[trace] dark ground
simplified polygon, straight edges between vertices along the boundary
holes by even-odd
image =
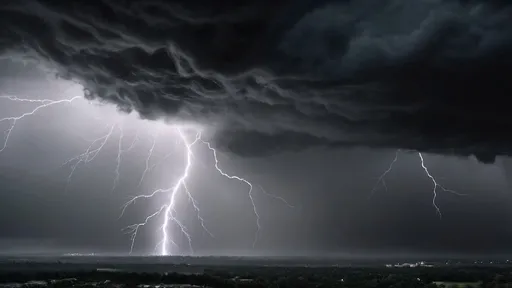
[[[512,264],[505,260],[440,260],[423,263],[433,267],[421,267],[407,268],[387,267],[379,261],[353,261],[330,259],[282,258],[185,257],[61,257],[3,258],[0,264],[0,287],[154,287],[165,284],[159,287],[206,287],[325,287],[441,287],[505,287],[509,282],[512,287]],[[417,263],[412,259],[407,263]]]

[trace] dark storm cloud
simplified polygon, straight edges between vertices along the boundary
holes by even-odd
[[[475,154],[481,161],[491,162],[497,154],[510,154],[512,139],[507,132],[512,128],[507,101],[512,90],[512,5],[497,1],[397,0],[331,1],[306,0],[298,1],[146,1],[85,1],[15,0],[3,1],[0,13],[0,50],[5,56],[29,55],[55,64],[62,76],[77,79],[87,88],[86,96],[115,103],[124,111],[135,110],[145,117],[191,120],[218,126],[217,144],[234,152],[255,155],[281,149],[300,148],[312,145],[361,145],[405,148],[466,155]]]

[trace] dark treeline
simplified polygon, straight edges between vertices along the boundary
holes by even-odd
[[[453,267],[431,268],[353,268],[328,267],[324,268],[274,267],[225,267],[221,269],[214,268],[206,269],[203,274],[157,273],[134,273],[91,271],[59,272],[0,272],[0,281],[4,283],[25,283],[29,281],[44,281],[74,278],[81,283],[102,282],[109,279],[109,283],[121,284],[125,287],[134,287],[140,284],[189,284],[210,287],[245,287],[249,288],[264,287],[293,287],[297,288],[306,287],[355,287],[360,288],[371,287],[375,288],[396,287],[420,288],[425,287],[439,287],[433,282],[451,282],[466,283],[467,287],[501,287],[500,285],[512,284],[512,269],[504,267]],[[60,287],[55,282],[51,287]]]

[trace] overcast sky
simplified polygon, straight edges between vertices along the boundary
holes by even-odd
[[[261,5],[228,7],[227,14],[207,5],[203,10],[163,5],[158,12],[141,2],[127,9],[109,4],[59,6],[54,2],[22,0],[20,7],[0,8],[0,22],[10,29],[1,34],[0,117],[18,117],[45,103],[52,104],[18,120],[0,121],[7,145],[0,155],[0,252],[99,253],[130,253],[132,235],[122,228],[142,222],[169,201],[170,191],[133,202],[119,220],[123,205],[136,195],[147,195],[158,189],[171,189],[186,170],[187,148],[173,124],[183,128],[188,144],[195,140],[197,131],[218,150],[218,167],[227,174],[242,177],[254,185],[251,195],[245,182],[224,177],[216,169],[214,155],[204,142],[195,142],[186,184],[208,231],[201,227],[201,221],[182,185],[177,191],[168,236],[179,246],[167,245],[172,253],[203,255],[324,255],[328,253],[509,253],[512,240],[512,198],[508,180],[512,180],[512,161],[507,159],[512,142],[505,130],[512,127],[501,97],[511,91],[492,64],[511,71],[510,35],[504,14],[511,8],[473,2],[417,0],[414,7],[407,1],[384,1],[372,8],[349,1],[320,1],[278,2],[271,12]],[[163,215],[158,215],[138,229],[133,254],[161,253]],[[102,148],[89,163],[65,162],[87,151],[92,142],[91,150]],[[423,151],[424,165],[437,182],[452,192],[438,188],[434,207],[434,185],[415,150]],[[22,102],[18,99],[69,99],[80,96],[71,102]],[[178,224],[182,224],[191,237],[192,250]],[[396,158],[392,169],[380,183],[379,178]],[[20,59],[38,59],[38,64],[21,64]],[[196,43],[204,43],[208,49],[198,50]],[[313,48],[308,42],[322,43]]]
[[[425,165],[444,187],[468,195],[460,196],[440,191],[436,202],[443,214],[440,219],[432,205],[433,184],[424,171],[416,152],[400,152],[392,170],[385,178],[387,191],[381,184],[371,197],[373,186],[395,157],[395,150],[384,150],[357,148],[313,148],[297,152],[285,152],[266,157],[241,157],[231,154],[219,154],[220,167],[229,173],[243,176],[254,184],[254,199],[261,218],[261,229],[258,241],[253,250],[252,245],[256,224],[246,184],[221,177],[215,169],[212,155],[205,145],[197,144],[187,187],[195,197],[208,230],[214,234],[214,239],[203,231],[191,205],[182,193],[178,198],[179,217],[190,230],[196,254],[300,255],[330,252],[347,253],[352,251],[389,252],[459,252],[472,253],[506,251],[512,238],[511,198],[502,159],[491,165],[481,164],[475,159],[424,154]],[[185,167],[185,151],[176,134],[166,130],[158,137],[150,166],[158,165],[147,174],[142,185],[138,187],[153,140],[152,126],[157,124],[118,113],[113,107],[95,105],[84,100],[79,100],[70,104],[59,104],[18,121],[10,137],[7,148],[0,154],[1,172],[0,246],[4,252],[15,251],[102,252],[129,253],[131,238],[120,231],[127,225],[141,222],[165,201],[165,195],[154,200],[140,200],[128,208],[123,218],[117,220],[122,205],[132,196],[151,193],[154,189],[171,187]],[[61,80],[28,77],[25,73],[2,77],[2,94],[34,99],[45,98],[55,99],[70,98],[81,92],[78,85]],[[107,135],[113,123],[124,119],[123,149],[127,149],[139,137],[132,149],[122,154],[119,183],[113,192],[120,131],[116,129],[96,158],[86,165],[78,166],[68,185],[67,181],[72,165],[60,166],[68,159],[82,153],[95,138]],[[161,236],[158,228],[163,218],[156,218],[148,226],[140,229],[134,253],[152,253]],[[19,115],[34,108],[38,104],[16,103],[2,98],[2,115]],[[261,192],[259,184],[268,192],[285,198],[294,208]],[[188,253],[186,242],[181,238],[182,253]],[[2,122],[4,131],[10,126]],[[176,226],[171,231],[179,235]]]

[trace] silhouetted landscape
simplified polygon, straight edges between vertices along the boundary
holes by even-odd
[[[398,287],[509,287],[512,283],[512,263],[507,260],[449,260],[433,262],[405,262],[382,265],[372,262],[339,265],[333,258],[327,261],[309,259],[309,264],[305,264],[307,259],[285,258],[276,259],[231,257],[63,257],[57,258],[24,259],[20,258],[4,259],[0,267],[0,287],[179,287],[304,287],[355,287],[359,288]]]

